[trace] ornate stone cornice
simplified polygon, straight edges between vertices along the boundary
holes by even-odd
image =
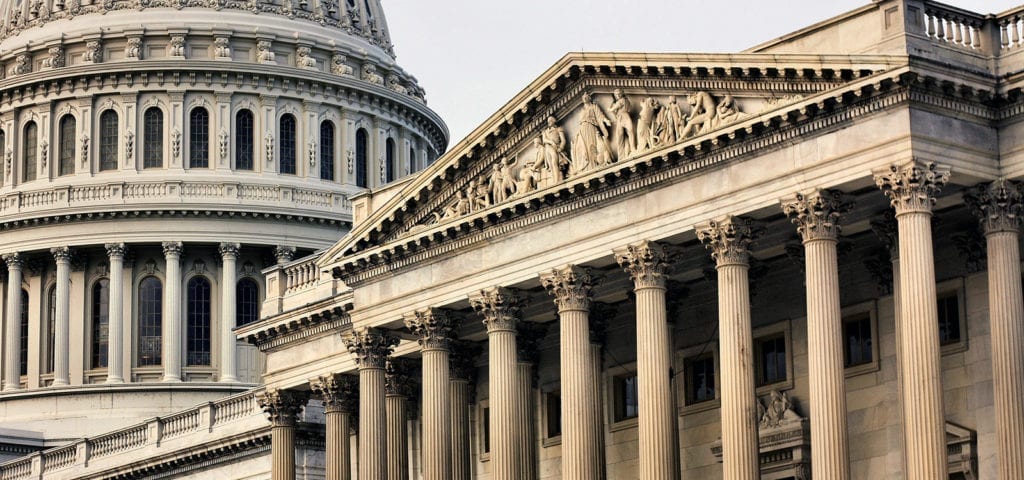
[[[218,251],[222,258],[237,258],[240,250],[240,243],[221,243],[219,246]]]
[[[268,389],[257,397],[258,404],[268,415],[270,420],[274,426],[295,426],[298,415],[306,404],[309,398],[309,393],[304,391],[272,389]]]
[[[475,362],[476,358],[482,350],[480,346],[474,343],[465,341],[453,341],[451,348],[451,354],[449,364],[450,378],[453,380],[461,380],[472,381],[475,376],[476,367]]]
[[[519,290],[505,287],[489,287],[470,295],[469,299],[473,309],[481,315],[489,333],[500,331],[515,331],[515,327],[520,317],[523,298]]]
[[[380,369],[385,368],[386,361],[393,349],[399,343],[399,339],[385,330],[374,328],[363,327],[354,330],[343,337],[343,341],[348,349],[355,357],[357,363],[361,369],[367,368]]]
[[[24,265],[24,257],[18,252],[14,252],[12,253],[4,254],[2,257],[7,266],[8,270],[21,270]]]
[[[127,249],[124,243],[109,243],[104,245],[107,255],[112,258],[117,257],[124,258],[127,252]]]
[[[358,376],[338,373],[320,376],[310,380],[310,387],[313,393],[320,396],[326,413],[338,412],[349,413],[354,413],[358,410],[359,390],[358,392],[359,382]]]
[[[1024,208],[1024,195],[1020,184],[1001,178],[987,184],[979,184],[965,192],[964,197],[965,202],[973,214],[978,218],[983,229],[986,234],[1001,232],[1018,232],[1022,219],[1021,215]]]
[[[399,396],[410,398],[414,396],[416,391],[416,365],[413,360],[406,358],[389,358],[386,363],[385,370],[385,390],[387,395],[394,396]]]
[[[666,284],[666,274],[669,264],[669,256],[661,244],[647,240],[618,248],[613,251],[614,256],[619,265],[623,268],[633,281],[636,289],[653,288],[659,288],[664,289]]]
[[[517,337],[516,341],[517,355],[517,361],[521,363],[529,363],[534,364],[538,363],[539,357],[539,345],[548,330],[548,325],[531,322],[521,322],[517,328]]]
[[[167,241],[162,243],[163,252],[166,257],[180,257],[183,251],[183,246],[182,242],[171,241]]]
[[[461,322],[459,318],[453,316],[452,312],[445,309],[427,308],[408,313],[404,317],[404,323],[413,333],[419,337],[418,342],[423,350],[450,350],[452,341],[457,337],[456,330]]]
[[[713,220],[695,227],[698,239],[711,251],[711,255],[718,267],[729,265],[735,265],[750,266],[750,253],[749,249],[755,238],[760,235],[761,229],[750,219],[743,217],[728,216],[720,220]]]
[[[72,257],[72,253],[69,248],[65,246],[55,247],[50,250],[57,264],[64,263],[69,263]]]
[[[903,164],[894,164],[887,169],[874,172],[875,183],[890,200],[891,205],[895,210],[897,216],[907,213],[931,213],[931,209],[934,202],[934,196],[950,179],[950,168],[930,162],[925,162],[914,160]]]
[[[559,312],[576,310],[589,311],[592,298],[592,291],[599,281],[592,274],[590,268],[573,265],[565,265],[540,274],[540,280],[545,289],[552,295]]]
[[[820,240],[838,241],[841,230],[839,218],[853,206],[845,201],[841,192],[833,190],[818,190],[806,195],[799,193],[788,199],[783,200],[782,205],[784,213],[791,218],[792,222],[797,226],[797,231],[804,243]]]

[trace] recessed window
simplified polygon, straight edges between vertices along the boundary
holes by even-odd
[[[482,408],[481,421],[481,451],[486,454],[491,452],[490,441],[490,412],[489,407],[485,406]]]
[[[163,166],[163,156],[164,152],[163,141],[163,133],[164,123],[162,110],[156,107],[150,107],[145,111],[144,116],[143,132],[144,136],[143,151],[143,168],[158,168]]]
[[[710,354],[703,354],[696,357],[689,358],[684,361],[684,374],[686,378],[686,404],[689,405],[710,401],[716,399],[715,367],[714,356]]]
[[[561,414],[561,402],[560,391],[555,390],[544,394],[545,416],[545,438],[552,439],[550,438],[560,437],[562,431]]]
[[[958,343],[962,340],[959,298],[958,291],[949,291],[938,295],[937,301],[940,345],[944,346]]]
[[[108,109],[100,115],[100,133],[99,150],[100,162],[99,166],[101,171],[116,169],[118,164],[118,114],[113,110]]]
[[[22,289],[20,299],[20,311],[19,360],[19,375],[27,375],[28,369],[29,311],[29,294],[27,290]]]
[[[238,281],[236,289],[236,326],[240,326],[255,322],[259,319],[259,295],[257,282],[250,278],[244,278]]]
[[[335,134],[335,130],[333,122],[324,120],[321,124],[320,129],[320,179],[325,180],[334,181],[334,164],[335,148],[334,144]]]
[[[137,366],[156,366],[161,365],[162,315],[162,285],[160,280],[152,276],[143,279],[139,284],[138,351]]]
[[[22,165],[23,172],[22,179],[26,182],[35,180],[37,172],[36,162],[37,156],[38,134],[38,128],[36,122],[28,122],[24,128],[23,148],[22,157],[23,160]]]
[[[44,367],[42,373],[53,373],[55,362],[55,339],[56,317],[56,305],[57,301],[55,284],[48,289],[47,300],[47,326],[45,334],[46,341],[46,349],[44,357],[45,361]]]
[[[871,321],[871,316],[868,311],[843,319],[843,331],[844,367],[851,367],[866,364],[870,364],[873,360],[873,343]]]
[[[389,138],[386,141],[386,178],[387,182],[391,182],[395,180],[397,176],[396,153],[395,143],[393,139]]]
[[[209,168],[209,130],[210,120],[208,111],[202,107],[195,107],[190,114],[190,121],[189,168]]]
[[[773,335],[755,340],[755,350],[757,366],[757,386],[762,386],[769,385],[787,380],[786,339],[784,335]]]
[[[254,117],[251,111],[244,109],[236,113],[235,138],[235,168],[238,170],[253,170],[254,166]]]
[[[637,374],[628,374],[626,375],[616,376],[612,378],[614,406],[614,411],[613,422],[619,422],[631,419],[638,417],[639,404],[638,401]]]
[[[280,120],[280,173],[285,174],[296,174],[296,121],[294,116],[290,114],[283,114]]]
[[[369,162],[368,147],[368,134],[365,129],[359,128],[356,133],[355,166],[355,182],[358,187],[366,188],[369,186],[368,181]]]
[[[109,309],[109,280],[105,278],[99,280],[94,284],[92,292],[91,368],[104,368],[108,366]]]
[[[187,365],[211,365],[211,284],[205,277],[197,276],[189,280],[187,290]]]
[[[58,175],[62,176],[74,173],[75,144],[76,140],[76,120],[74,116],[67,114],[61,118],[59,129],[60,134],[59,145],[59,150]]]

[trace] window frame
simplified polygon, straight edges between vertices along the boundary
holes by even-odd
[[[676,371],[682,375],[682,379],[676,382],[676,394],[680,402],[678,409],[680,414],[685,415],[719,409],[721,405],[720,389],[721,381],[721,375],[718,340],[717,336],[709,342],[693,345],[677,352],[676,357]],[[713,399],[699,402],[688,403],[686,387],[688,382],[686,366],[693,359],[711,355],[714,367],[715,394]]]
[[[298,121],[295,115],[288,113],[282,113],[278,119],[278,173],[286,175],[298,175],[298,144],[297,140],[298,134]],[[287,136],[285,130],[285,123],[286,119],[290,119],[292,131]],[[291,167],[289,172],[284,169],[286,165]]]
[[[146,274],[137,280],[136,285],[136,289],[137,295],[135,300],[136,318],[136,323],[134,331],[134,335],[135,351],[133,357],[133,363],[137,368],[144,369],[160,369],[163,365],[164,353],[162,350],[162,334],[163,322],[164,296],[166,292],[166,283],[164,279],[154,274]],[[156,328],[160,336],[143,336],[143,320],[144,310],[142,304],[143,300],[143,283],[151,278],[156,280],[160,289],[159,294],[156,298],[159,300],[159,308],[154,309],[153,313],[159,322]],[[159,358],[159,362],[153,363],[142,364],[142,342],[143,338],[160,338]]]
[[[782,391],[792,389],[794,385],[793,356],[793,344],[791,332],[791,323],[788,319],[753,329],[752,334],[753,341],[752,345],[754,369],[755,392],[759,397],[770,394],[774,390]],[[760,361],[760,342],[766,340],[779,337],[783,338],[785,349],[784,357],[786,364],[786,377],[780,381],[758,386],[763,367]]]
[[[955,278],[936,283],[936,308],[938,308],[938,299],[955,294],[957,296],[959,320],[958,325],[960,337],[958,341],[943,345],[940,340],[941,355],[944,356],[962,352],[969,348],[968,335],[968,324],[965,288],[965,281],[963,277]],[[938,314],[936,320],[938,330]]]
[[[210,156],[210,147],[212,118],[209,110],[201,105],[189,109],[188,120],[188,169],[207,169],[211,168]],[[201,120],[204,121],[206,125],[197,125]],[[198,117],[201,113],[205,118]]]
[[[560,386],[553,388],[541,389],[540,428],[543,447],[550,447],[560,445],[562,441],[563,422],[561,422],[561,401],[562,399]],[[549,399],[550,394],[558,396],[558,408],[559,422],[560,426],[558,435],[549,435],[548,423],[549,423],[551,405]]]
[[[606,416],[610,431],[617,431],[637,427],[639,416],[639,389],[637,389],[637,404],[638,416],[618,418],[620,402],[618,386],[618,380],[630,377],[638,378],[638,374],[635,362],[608,367],[602,376],[605,384],[605,402],[607,415]],[[621,399],[624,405],[625,399]]]
[[[252,172],[256,170],[257,161],[256,160],[256,118],[254,113],[248,108],[240,108],[235,112],[233,120],[234,124],[233,146],[234,150],[233,155],[233,169],[237,171],[243,171]],[[243,131],[240,120],[246,114],[249,121],[247,130],[248,138],[242,136]],[[247,153],[248,157],[248,168],[243,168],[239,166],[242,153]],[[242,144],[247,140],[247,145]]]
[[[103,276],[93,280],[87,293],[89,306],[88,313],[88,332],[87,371],[93,371],[106,370],[109,366],[109,341],[110,337],[109,320],[110,310],[112,306],[110,303],[110,277]],[[98,317],[100,314],[96,300],[97,293],[96,290],[105,280],[106,283],[106,291],[107,295],[106,302],[107,309],[106,316],[106,323],[105,327],[107,332],[106,341],[102,344],[105,348],[101,355],[99,352],[99,343],[98,333],[101,333],[96,324]],[[104,365],[99,366],[97,360],[99,356],[102,356]]]
[[[110,171],[117,171],[119,166],[120,130],[120,116],[114,108],[108,108],[99,114],[97,125],[99,131],[98,140],[97,170],[101,172]],[[109,124],[105,121],[113,117],[113,136],[111,137],[108,130]],[[109,162],[112,157],[112,164]],[[108,153],[112,155],[104,155]]]
[[[487,462],[491,459],[490,442],[489,401],[486,399],[477,401],[476,415],[477,449],[480,462]]]
[[[390,183],[396,181],[399,177],[397,173],[398,168],[397,163],[397,146],[395,140],[388,136],[385,142],[385,175],[386,183]]]
[[[185,320],[184,330],[185,354],[183,367],[190,367],[209,368],[214,366],[214,340],[215,304],[214,300],[215,290],[213,281],[205,275],[194,275],[184,280],[185,306],[184,312]],[[194,339],[193,312],[194,301],[193,296],[193,283],[199,281],[206,282],[207,298],[197,300],[206,305],[206,321],[205,328],[206,338]],[[206,363],[194,363],[191,356],[196,353],[207,355]],[[205,342],[206,352],[193,349],[193,342]]]
[[[58,120],[58,131],[59,137],[58,141],[57,176],[63,176],[75,174],[75,160],[77,149],[77,119],[72,113],[67,113]],[[70,121],[70,134],[65,130],[68,124]]]
[[[235,310],[236,314],[234,319],[233,319],[235,327],[246,325],[260,321],[260,312],[262,301],[262,290],[259,281],[255,278],[248,276],[243,276],[237,280],[234,287],[235,289],[235,301],[236,299]],[[250,322],[242,324],[237,323],[242,313],[242,309],[240,307],[241,297],[239,289],[243,282],[251,282],[255,288],[255,299],[254,303],[255,309],[255,318]]]
[[[869,373],[875,372],[880,370],[880,358],[878,320],[877,305],[876,301],[868,301],[841,308],[841,319],[843,331],[843,354],[844,374],[846,378],[849,378]],[[871,348],[872,360],[869,362],[846,367],[846,334],[846,325],[849,320],[866,313],[869,315],[870,330],[871,336]]]
[[[35,120],[30,120],[23,125],[22,130],[23,134],[21,144],[22,144],[21,163],[22,171],[20,177],[22,183],[38,180],[38,160],[39,128],[38,124]],[[32,135],[28,134],[31,127],[33,130]]]
[[[166,166],[165,157],[165,151],[164,132],[166,123],[165,120],[165,112],[158,106],[153,106],[146,108],[143,112],[142,165],[142,169],[150,169],[163,168]],[[158,120],[157,128],[151,128],[150,120]],[[151,154],[155,154],[160,163],[151,162]],[[151,112],[159,115],[153,118],[150,117]],[[158,137],[155,139],[151,137]]]
[[[354,152],[355,162],[354,183],[357,187],[364,188],[370,188],[370,171],[372,170],[368,164],[370,160],[370,156],[369,152],[370,146],[369,131],[362,127],[358,127],[355,133]]]
[[[335,142],[337,135],[337,129],[333,121],[326,119],[320,122],[319,131],[319,178],[324,181],[334,182],[336,178],[335,166],[337,162],[335,160],[336,153]],[[325,128],[331,129],[329,135],[326,135]]]

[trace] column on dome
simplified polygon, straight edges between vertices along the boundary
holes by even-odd
[[[518,290],[501,287],[490,287],[470,295],[469,299],[473,309],[482,316],[488,332],[488,387],[492,473],[494,480],[516,480],[523,477],[516,455],[519,425],[512,422],[516,407],[515,380],[517,376],[516,367],[516,324],[521,319],[522,296]]]
[[[51,252],[56,264],[56,284],[54,314],[54,342],[52,354],[54,358],[53,386],[65,386],[69,384],[69,368],[70,304],[70,271],[71,251],[67,246],[51,248]]]
[[[976,186],[965,195],[966,204],[978,218],[986,237],[988,274],[989,308],[992,347],[993,381],[998,474],[996,478],[1024,478],[1024,408],[1021,400],[1024,396],[1024,299],[1022,295],[1019,234],[1024,204],[1024,195],[1020,184],[1002,178],[989,184]]]
[[[387,359],[385,370],[386,414],[387,431],[386,438],[387,480],[409,480],[408,416],[411,401],[415,395],[415,382],[414,378],[416,368],[413,360],[399,357]]]
[[[381,329],[363,327],[354,330],[342,338],[344,343],[357,362],[359,370],[359,448],[358,464],[360,480],[387,480],[387,463],[385,375],[386,360],[394,348],[399,342],[398,338]]]
[[[222,261],[221,297],[221,322],[220,382],[238,382],[237,371],[237,359],[236,337],[233,331],[236,321],[236,296],[237,270],[236,263],[240,247],[239,243],[220,243],[219,250]]]
[[[21,307],[21,287],[23,271],[23,259],[20,253],[15,252],[3,255],[3,259],[7,266],[8,271],[7,292],[7,309],[4,345],[3,391],[12,391],[20,389],[20,319],[22,314]]]
[[[756,235],[753,222],[745,218],[729,216],[723,219],[711,221],[695,227],[698,239],[708,247],[716,264],[718,288],[719,336],[721,367],[721,410],[723,465],[723,478],[729,480],[760,478],[759,463],[758,426],[754,381],[749,283],[749,247]]]
[[[470,444],[470,405],[472,401],[472,385],[475,379],[475,359],[481,349],[473,343],[459,341],[452,344],[450,363],[450,386],[451,424],[452,480],[470,480],[472,472],[471,467]]]
[[[540,274],[540,282],[554,298],[558,313],[560,326],[561,385],[562,397],[561,412],[562,424],[562,478],[568,480],[591,480],[604,478],[604,466],[601,460],[604,446],[596,432],[600,431],[600,416],[586,413],[592,411],[595,405],[600,405],[600,386],[594,382],[593,373],[596,368],[590,345],[589,330],[589,313],[596,280],[588,268],[572,265],[567,265]]]
[[[529,322],[520,322],[517,326],[517,362],[516,366],[517,372],[515,384],[516,392],[516,410],[514,423],[520,426],[518,430],[519,438],[515,444],[523,480],[534,480],[538,479],[537,432],[534,397],[533,392],[536,385],[536,368],[539,358],[539,343],[546,333],[548,325]],[[601,413],[595,409],[591,412],[600,417]]]
[[[843,344],[837,248],[840,231],[839,218],[850,206],[837,191],[825,190],[806,195],[798,194],[782,202],[783,211],[792,219],[803,242],[805,263],[807,312],[806,316],[807,330],[808,354],[810,391],[811,437],[815,439],[815,447],[811,452],[812,477],[842,480],[849,478],[849,454]]]
[[[456,338],[456,331],[461,321],[450,312],[442,309],[428,308],[415,311],[405,315],[404,320],[405,324],[418,338],[422,353],[422,384],[423,460],[423,477],[427,480],[450,480],[452,473],[450,386],[449,376],[451,344]]]
[[[325,480],[351,480],[351,464],[350,437],[352,416],[357,414],[359,389],[358,376],[337,373],[335,374],[323,375],[310,381],[311,390],[320,397],[324,408],[326,429],[325,464]]]
[[[295,453],[295,429],[298,417],[308,400],[309,393],[290,390],[268,389],[257,398],[258,404],[268,415],[272,425],[271,430],[271,480],[295,480],[296,476]]]
[[[126,248],[123,243],[110,243],[104,245],[109,261],[109,278],[108,349],[108,369],[106,383],[124,383],[124,365],[123,361],[124,349],[123,331],[124,327],[124,290],[123,279]]]
[[[163,342],[162,347],[164,373],[163,382],[181,382],[182,318],[180,310],[181,304],[181,287],[182,281],[180,264],[183,247],[182,242],[175,242],[171,241],[162,243],[166,266],[166,282],[162,329]]]
[[[915,160],[874,173],[875,182],[888,198],[895,211],[898,228],[900,267],[900,288],[901,356],[898,361],[903,380],[904,396],[914,408],[904,408],[904,440],[907,478],[947,478],[947,464],[943,393],[941,377],[941,352],[939,342],[937,301],[931,225],[934,196],[949,179],[949,168],[932,163]]]

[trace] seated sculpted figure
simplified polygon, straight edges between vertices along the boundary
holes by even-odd
[[[686,125],[680,137],[687,138],[705,132],[710,129],[712,120],[716,112],[716,107],[715,102],[711,95],[706,92],[697,92],[688,96],[688,102],[691,108],[690,114],[686,117]]]

